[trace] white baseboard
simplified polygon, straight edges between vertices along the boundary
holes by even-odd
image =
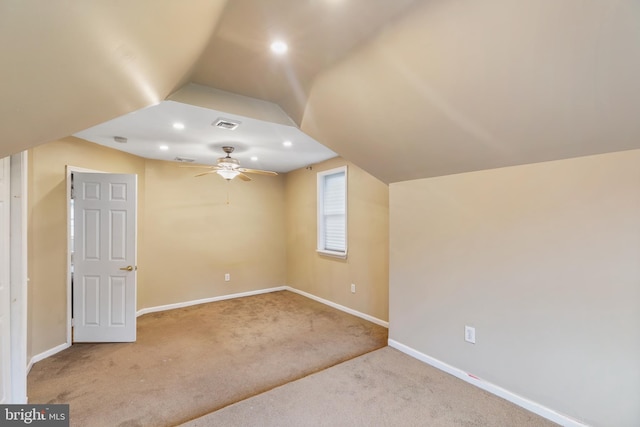
[[[349,308],[288,286],[276,287],[240,293],[231,294],[184,302],[146,308],[137,311],[136,316],[140,316],[145,314],[187,307],[202,304],[231,299],[285,290],[293,292],[311,299],[334,308],[364,319],[384,327],[388,328],[388,322],[378,319],[374,317]],[[65,343],[32,357],[27,367],[27,375],[34,364],[71,346],[71,343]]]
[[[26,370],[28,376],[30,370],[34,364],[70,347],[71,345],[68,343],[64,343],[36,355],[31,358],[28,364]]]
[[[201,304],[249,296],[279,291],[285,290],[293,292],[352,315],[362,318],[371,322],[387,328],[389,327],[388,322],[382,320],[330,301],[316,296],[289,286],[276,287],[241,293],[232,294],[202,299],[141,309],[137,312],[137,316],[139,316],[150,313],[186,307]]]
[[[475,386],[504,399],[527,410],[565,427],[588,427],[587,424],[582,423],[572,418],[511,392],[496,385],[485,381],[471,374],[443,362],[389,338],[388,345],[404,353]]]
[[[285,286],[284,288],[289,291],[296,293],[311,299],[352,315],[356,316],[371,322],[387,328],[389,327],[389,323],[387,322],[369,315],[341,305],[305,292],[289,286]]]
[[[281,286],[279,287],[270,288],[259,290],[232,294],[189,301],[165,305],[146,308],[137,311],[136,315],[139,316],[150,313],[162,311],[170,310],[208,303],[225,300],[261,294],[285,290],[289,290],[287,286]]]

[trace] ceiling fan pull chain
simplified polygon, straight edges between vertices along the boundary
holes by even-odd
[[[227,192],[226,204],[229,205],[230,205],[229,187],[230,181],[231,180],[227,180],[227,190],[226,194]]]

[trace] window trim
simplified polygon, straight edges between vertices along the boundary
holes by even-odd
[[[317,246],[316,250],[319,254],[337,258],[346,259],[348,251],[348,167],[346,165],[324,171],[317,172]],[[324,228],[325,224],[324,219],[324,191],[325,177],[333,174],[344,173],[344,231],[345,231],[344,244],[345,252],[326,249],[324,247]]]

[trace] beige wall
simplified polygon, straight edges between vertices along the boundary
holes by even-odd
[[[216,176],[194,178],[195,169],[179,169],[175,163],[147,160],[74,138],[68,138],[33,148],[29,155],[29,249],[28,354],[29,358],[66,342],[67,290],[67,238],[66,165],[114,173],[138,174],[138,309],[284,285],[286,281],[286,264],[284,214],[284,177],[254,176],[250,184],[237,180],[229,183]],[[231,273],[231,282],[224,282],[224,273]],[[226,204],[228,194],[230,204]]]
[[[390,185],[390,338],[524,397],[595,426],[640,426],[640,265],[640,150],[397,183]],[[474,346],[463,341],[464,325],[475,326],[478,341]]]
[[[67,287],[67,242],[66,165],[108,172],[138,174],[138,309],[274,287],[286,284],[383,320],[388,320],[388,187],[355,166],[340,159],[334,159],[317,166],[311,171],[303,169],[278,177],[253,176],[250,183],[235,180],[228,183],[216,176],[194,178],[195,170],[177,167],[174,163],[144,159],[73,138],[69,138],[36,147],[30,151],[29,204],[29,358],[64,343],[66,339]],[[316,254],[316,172],[348,164],[349,254],[347,261]],[[355,295],[350,292],[351,282],[358,286]],[[231,282],[224,282],[224,273],[231,273]]]
[[[293,287],[385,321],[388,321],[388,187],[356,166],[339,157],[313,166],[312,170],[302,169],[287,174],[286,183],[287,265],[287,284]],[[317,172],[348,164],[348,256],[346,260],[320,255],[316,252],[317,232],[316,223],[317,217],[316,200]],[[350,292],[351,283],[356,284],[356,294]]]
[[[284,210],[284,178],[254,175],[251,182],[243,182],[238,179],[228,182],[216,175],[193,178],[200,169],[180,168],[175,163],[148,160],[146,164],[146,186],[145,200],[147,215],[144,220],[148,232],[146,244],[140,251],[140,271],[145,273],[145,282],[138,295],[138,307],[143,308],[285,285],[286,277]],[[231,282],[224,282],[224,273],[231,274]]]
[[[67,306],[67,220],[66,165],[108,172],[139,174],[139,192],[144,193],[144,159],[89,143],[70,137],[62,140],[45,144],[29,150],[28,205],[28,273],[29,277],[28,292],[28,356],[31,357],[66,342]],[[139,215],[144,215],[144,205],[139,203]],[[139,239],[143,240],[143,225],[140,225]]]

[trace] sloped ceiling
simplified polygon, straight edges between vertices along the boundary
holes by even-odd
[[[316,74],[367,41],[384,26],[406,11],[414,0],[230,0],[214,35],[197,65],[191,78],[192,82],[239,94],[278,103],[296,123],[300,124],[306,104],[308,93]],[[289,46],[288,55],[281,57],[273,56],[269,50],[270,43],[277,39],[285,40]]]
[[[0,3],[0,94],[0,156],[70,134],[162,100],[187,81],[279,104],[306,133],[386,183],[412,179],[608,152],[640,148],[640,39],[640,2],[633,0],[592,1],[576,0],[495,0],[471,1],[443,0],[250,0],[177,2],[152,0],[72,2],[24,2],[14,0]],[[276,60],[265,51],[273,37],[285,37],[290,43],[289,56]]]
[[[209,40],[226,2],[222,0],[189,0],[189,7],[184,7],[184,2],[169,0],[142,0],[124,1],[102,0],[80,1],[32,1],[9,0],[0,2],[0,151],[1,157],[41,143],[57,139],[121,115],[159,102],[187,80],[193,67]]]
[[[506,0],[462,1],[423,1],[400,21],[389,27],[374,40],[319,76],[314,85],[302,125],[304,131],[385,182],[392,182],[608,152],[640,148],[640,2],[563,0],[512,1]]]

